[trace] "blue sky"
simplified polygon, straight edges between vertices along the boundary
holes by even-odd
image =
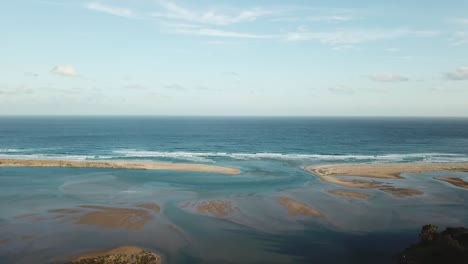
[[[3,2],[0,11],[0,115],[28,114],[139,115],[312,115],[468,116],[468,1],[262,1],[104,0],[100,1],[72,0],[16,0]]]

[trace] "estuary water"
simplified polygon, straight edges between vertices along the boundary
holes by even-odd
[[[468,172],[404,174],[405,179],[384,181],[399,187],[418,188],[424,195],[400,198],[378,190],[359,190],[370,195],[369,199],[347,199],[327,193],[333,189],[346,189],[323,181],[303,169],[308,165],[338,163],[468,162],[468,119],[446,118],[372,118],[160,117],[0,117],[0,158],[78,160],[144,160],[180,163],[200,163],[241,169],[240,175],[225,175],[212,173],[83,168],[50,168],[0,167],[0,263],[64,263],[72,256],[89,251],[101,250],[124,245],[140,246],[161,253],[166,263],[395,263],[397,253],[417,240],[420,227],[428,222],[442,226],[468,226],[468,191],[434,179],[439,176],[452,176],[468,180]],[[131,208],[143,203],[154,203],[160,206],[160,212],[152,212],[152,220],[139,229],[115,228],[79,224],[74,218],[53,213],[56,209],[74,209],[84,205]],[[219,217],[184,208],[183,204],[222,200],[232,202],[237,210],[231,214]],[[276,201],[278,197],[290,197],[321,212],[321,217],[292,215]]]

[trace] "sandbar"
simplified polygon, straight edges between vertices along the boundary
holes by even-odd
[[[240,173],[240,169],[218,166],[202,164],[180,163],[170,163],[146,161],[82,161],[60,160],[43,160],[11,159],[0,159],[0,167],[59,167],[82,168],[101,168],[124,169],[153,170],[185,171],[196,172],[204,172],[236,175]]]
[[[7,239],[3,239],[5,240],[0,240],[0,245],[4,245],[8,243],[10,241]]]
[[[294,216],[302,215],[303,216],[315,216],[319,217],[323,215],[317,210],[313,208],[309,207],[309,206],[291,198],[287,197],[280,197],[276,199],[278,203],[287,209],[289,215]]]
[[[74,264],[96,264],[119,263],[147,264],[158,264],[162,263],[162,259],[159,255],[144,249],[138,247],[130,246],[124,246],[105,251],[94,252],[90,253],[83,254],[76,258],[69,263]]]
[[[206,214],[209,215],[221,218],[224,218],[229,216],[240,209],[238,207],[234,206],[232,202],[228,200],[210,200],[208,201],[199,202],[191,203],[185,203],[179,206],[182,208],[186,208],[190,207],[195,208],[198,213]]]
[[[420,190],[405,188],[395,188],[387,183],[373,180],[346,179],[346,176],[353,176],[382,179],[403,179],[400,173],[420,173],[438,171],[457,171],[468,172],[468,163],[395,163],[393,164],[342,164],[320,165],[315,165],[306,167],[307,171],[317,176],[324,181],[330,183],[349,188],[374,189],[378,189],[398,197],[401,197],[424,194]]]
[[[468,189],[468,182],[463,180],[463,179],[455,177],[451,177],[453,178],[434,178],[441,181],[447,182],[455,186],[460,187],[466,189]]]
[[[144,209],[124,208],[88,205],[79,206],[79,209],[59,209],[49,210],[49,212],[59,214],[58,216],[69,216],[74,219],[76,224],[84,225],[88,225],[105,228],[119,228],[133,230],[141,230],[153,217],[148,211]]]
[[[335,189],[337,190],[328,190],[328,193],[332,194],[336,196],[343,197],[349,199],[367,199],[371,196],[369,194],[365,193],[357,192],[346,190],[341,190]]]
[[[397,197],[406,197],[418,195],[422,195],[424,192],[420,190],[408,188],[401,188],[388,187],[384,188],[380,188],[379,190],[389,193]]]

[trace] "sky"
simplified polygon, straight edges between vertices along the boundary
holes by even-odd
[[[434,0],[394,1],[361,0],[349,1],[290,1],[136,0],[14,0],[0,3],[0,115],[168,115],[339,116],[468,116],[468,1],[438,1]]]

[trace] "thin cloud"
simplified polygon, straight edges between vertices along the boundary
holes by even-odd
[[[454,72],[449,72],[444,74],[445,79],[449,80],[456,81],[468,80],[468,67],[461,67],[455,70],[457,71]]]
[[[343,85],[337,85],[328,88],[328,91],[332,93],[339,94],[350,95],[355,93],[354,89],[347,87]]]
[[[108,14],[121,17],[131,18],[135,17],[135,15],[134,11],[128,8],[118,7],[100,3],[98,2],[93,2],[85,4],[85,8],[91,10]]]
[[[212,9],[201,11],[195,11],[177,4],[175,2],[164,0],[158,2],[165,12],[156,12],[152,14],[154,17],[166,19],[183,20],[201,24],[222,25],[229,25],[237,23],[248,22],[254,21],[260,17],[272,14],[273,11],[260,8],[255,8],[244,10],[231,10],[231,12],[223,11]]]
[[[410,79],[408,78],[400,75],[388,74],[371,74],[373,75],[369,75],[368,78],[373,81],[380,82],[402,82],[407,81]]]
[[[234,31],[230,31],[217,29],[204,27],[195,25],[185,24],[178,24],[164,23],[163,25],[165,26],[168,33],[175,33],[179,34],[200,36],[215,37],[233,38],[252,39],[259,39],[272,38],[275,36],[268,35],[264,35],[248,33]]]
[[[172,90],[186,90],[186,88],[178,84],[168,84],[170,85],[165,85],[164,88]]]
[[[376,41],[395,39],[403,37],[432,37],[438,35],[439,33],[435,31],[420,31],[403,28],[399,28],[397,29],[345,29],[333,31],[316,31],[300,30],[295,32],[287,33],[285,39],[288,41],[298,41],[315,40],[324,44],[333,45],[359,44]]]
[[[64,76],[71,77],[75,77],[79,75],[75,68],[73,66],[69,65],[57,65],[50,71],[53,73]]]

